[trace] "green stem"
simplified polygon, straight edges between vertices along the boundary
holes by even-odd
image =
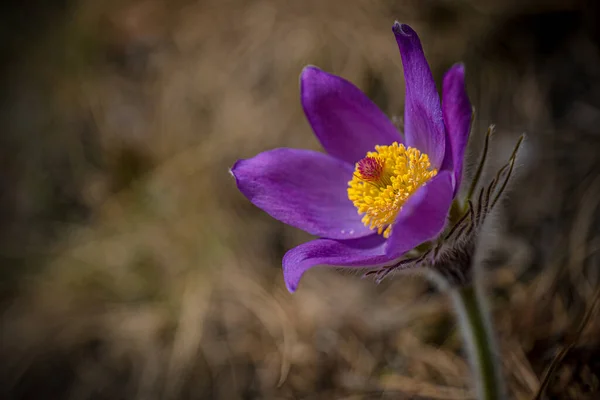
[[[452,289],[451,291],[454,304],[460,318],[459,322],[462,330],[464,340],[467,347],[477,386],[478,399],[485,400],[497,400],[504,399],[504,388],[500,364],[496,358],[496,348],[489,319],[484,308],[482,300],[474,286],[468,286]]]

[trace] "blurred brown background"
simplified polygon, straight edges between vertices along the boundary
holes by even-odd
[[[285,291],[279,262],[286,250],[310,237],[269,218],[239,194],[227,169],[237,160],[274,147],[319,148],[299,104],[298,75],[310,63],[349,79],[363,89],[389,116],[402,116],[404,87],[400,58],[390,28],[396,19],[410,24],[419,32],[437,81],[456,60],[466,62],[469,91],[478,114],[469,150],[470,165],[475,163],[488,124],[497,124],[488,175],[507,158],[516,137],[526,131],[527,141],[508,198],[486,236],[486,278],[510,391],[514,399],[532,399],[546,368],[563,346],[574,345],[550,382],[547,399],[600,399],[600,326],[595,316],[577,341],[572,337],[598,286],[598,202],[600,198],[600,38],[598,1],[488,0],[192,0],[12,1],[1,6],[0,175],[0,399],[473,399],[469,374],[447,299],[419,278],[399,276],[375,286],[370,280],[328,269],[310,270],[294,296]]]

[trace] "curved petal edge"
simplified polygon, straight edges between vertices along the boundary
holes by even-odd
[[[404,125],[406,144],[411,147],[415,147],[428,155],[434,168],[440,169],[444,158],[446,137],[439,95],[429,65],[427,61],[418,35],[410,26],[396,22],[392,29],[396,39],[402,60],[406,88]]]
[[[395,141],[402,144],[402,137],[396,128],[386,115],[359,89],[347,80],[332,74],[325,72],[315,66],[306,66],[301,74],[300,81],[301,102],[306,116],[315,134],[327,153],[352,165],[365,156],[368,151],[373,151],[376,145],[388,145]]]
[[[378,266],[393,261],[385,254],[385,239],[380,235],[376,234],[359,239],[339,241],[328,239],[318,239],[300,245],[287,252],[283,259],[283,268],[284,280],[287,288],[291,293],[295,292],[302,277],[307,270],[318,265],[346,267],[367,267]]]
[[[403,206],[394,224],[386,246],[386,254],[393,259],[401,256],[408,251],[425,242],[436,238],[445,228],[450,207],[453,200],[453,179],[450,171],[442,171],[414,193]]]
[[[280,221],[303,230],[314,235],[337,239],[350,239],[371,235],[372,231],[365,227],[359,214],[347,195],[348,182],[353,172],[352,166],[323,153],[306,150],[280,148],[261,153],[252,158],[237,161],[231,170],[239,189],[252,203]]]
[[[459,191],[462,178],[465,152],[470,133],[472,115],[473,115],[472,107],[466,90],[465,79],[465,70],[464,65],[459,63],[450,68],[445,75],[443,80],[442,103],[443,116],[447,133],[447,139],[450,145],[450,154],[446,154],[446,159],[444,164],[452,166],[455,181],[454,196]]]

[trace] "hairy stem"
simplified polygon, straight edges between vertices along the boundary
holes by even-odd
[[[477,388],[478,400],[499,400],[505,398],[505,393],[501,370],[501,366],[496,357],[496,348],[490,322],[483,302],[478,290],[471,284],[470,286],[451,289],[452,296],[455,308],[458,313],[460,326],[471,363]]]

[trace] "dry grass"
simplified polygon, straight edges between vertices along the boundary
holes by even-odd
[[[498,124],[494,161],[502,162],[516,135],[528,130],[528,148],[507,206],[485,244],[495,259],[485,279],[493,296],[493,307],[511,391],[515,399],[532,399],[554,354],[567,343],[595,292],[597,273],[598,140],[592,138],[597,111],[592,100],[570,93],[573,106],[559,121],[551,109],[553,63],[541,69],[527,29],[508,40],[502,32],[514,19],[533,11],[578,9],[567,1],[472,2],[412,1],[308,1],[300,2],[217,0],[165,2],[158,0],[98,3],[81,0],[74,5],[65,25],[51,30],[23,56],[11,87],[18,92],[32,91],[44,99],[15,117],[14,137],[30,132],[36,141],[21,140],[19,149],[31,157],[10,159],[15,171],[12,228],[4,233],[7,272],[16,258],[34,267],[13,276],[2,319],[0,393],[8,398],[122,399],[247,398],[365,399],[386,398],[472,399],[469,375],[446,299],[416,277],[397,277],[377,286],[356,276],[320,268],[310,272],[295,295],[286,292],[279,269],[282,252],[309,237],[268,218],[239,195],[227,170],[235,161],[272,147],[319,148],[300,109],[297,80],[302,67],[312,63],[357,83],[390,115],[401,115],[404,90],[400,61],[390,29],[394,18],[409,22],[420,32],[437,79],[454,61],[466,59],[471,93],[480,112],[470,151],[475,155],[487,122]],[[600,326],[593,320],[548,386],[553,398],[594,398],[600,393],[597,336]],[[85,215],[70,222],[72,206],[43,220],[30,217],[41,209],[55,211],[57,198],[73,200]],[[588,43],[576,29],[571,40],[594,72]],[[63,189],[62,193],[43,195],[48,180]],[[564,46],[555,48],[552,60],[564,60]],[[35,232],[53,232],[35,240],[26,235]],[[63,57],[53,54],[61,46],[67,49]],[[596,76],[590,85],[600,94]],[[591,121],[581,128],[582,113]],[[573,151],[564,152],[565,140]]]

